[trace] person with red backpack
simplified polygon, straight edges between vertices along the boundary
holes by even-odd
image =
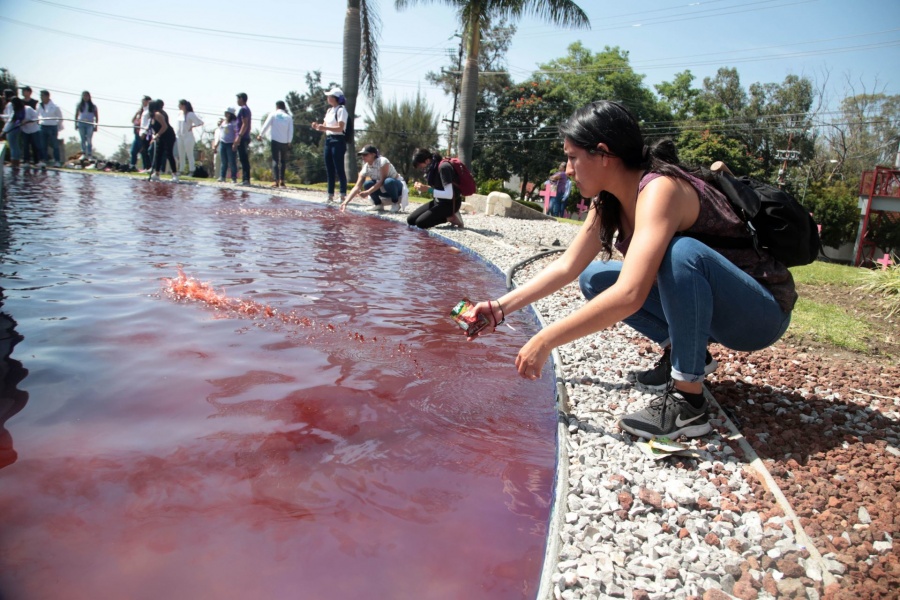
[[[416,182],[415,189],[420,193],[432,193],[434,199],[415,210],[407,219],[408,225],[426,229],[445,223],[449,223],[461,228],[465,226],[459,213],[464,192],[461,188],[462,177],[450,159],[446,159],[426,148],[420,148],[415,151],[412,161],[414,168],[424,170],[426,183]],[[465,165],[459,162],[460,168],[465,169]],[[472,179],[469,174],[467,179]]]

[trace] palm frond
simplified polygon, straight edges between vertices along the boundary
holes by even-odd
[[[373,99],[378,95],[378,39],[381,28],[381,22],[376,5],[376,0],[360,0],[360,9],[361,42],[360,49],[360,82],[368,98]]]

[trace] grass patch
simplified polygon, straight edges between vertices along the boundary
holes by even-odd
[[[833,263],[829,263],[817,261],[807,265],[790,269],[796,284],[823,285],[829,284],[856,287],[863,281],[863,274],[859,268]]]
[[[794,308],[789,333],[848,350],[866,353],[871,351],[870,337],[874,333],[866,321],[856,317],[840,307],[833,304],[821,303],[801,297]]]

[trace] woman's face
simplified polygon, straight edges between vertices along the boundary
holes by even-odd
[[[326,97],[328,102],[330,106],[337,106],[339,103],[337,98],[330,95]]]
[[[592,154],[583,148],[575,145],[568,139],[564,140],[564,151],[568,159],[566,170],[566,174],[577,183],[579,191],[583,197],[588,198],[594,197],[603,190],[603,160],[606,156],[599,154]]]
[[[424,161],[424,162],[419,164],[416,168],[421,171],[426,171],[430,164],[431,164],[432,160],[433,159],[429,158]]]
[[[367,165],[372,165],[376,157],[375,155],[371,153],[366,153],[368,154],[362,154],[361,156],[363,160]]]
[[[84,92],[82,95],[82,100],[85,101],[91,101],[91,96],[88,92]]]

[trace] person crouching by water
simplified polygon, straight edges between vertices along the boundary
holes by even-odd
[[[665,392],[642,411],[624,416],[618,423],[622,429],[637,436],[702,436],[710,431],[707,402],[703,396],[703,378],[715,366],[706,348],[710,340],[739,351],[755,351],[773,344],[786,332],[797,296],[790,272],[767,253],[748,248],[717,251],[689,236],[699,234],[748,239],[746,228],[721,193],[679,166],[675,146],[667,139],[646,147],[636,119],[622,104],[599,100],[580,109],[560,128],[568,161],[567,174],[573,177],[584,197],[594,197],[583,226],[565,253],[524,285],[493,301],[479,302],[474,310],[486,316],[496,327],[508,314],[555,292],[577,278],[587,303],[577,310],[540,331],[521,348],[514,363],[521,377],[537,379],[553,348],[623,322],[666,349],[662,360],[669,368],[638,372],[638,379],[661,373]],[[625,256],[622,262],[609,260],[614,246]],[[604,260],[592,262],[599,253]]]
[[[164,104],[162,100],[158,99],[151,102],[148,106],[151,115],[150,128],[153,133],[151,143],[155,145],[152,152],[153,158],[151,180],[159,181],[161,172],[165,173],[165,164],[168,160],[172,174],[172,180],[177,182],[179,179],[173,153],[176,141],[176,134],[170,123],[168,115],[163,109]]]
[[[390,200],[390,212],[395,213],[400,212],[403,189],[403,182],[395,168],[387,158],[380,155],[378,150],[375,146],[367,145],[358,154],[363,160],[364,166],[360,173],[356,183],[345,200],[341,203],[340,210],[344,212],[348,204],[358,195],[362,198],[371,197],[374,205],[370,210],[378,212],[384,212],[384,200]]]
[[[417,181],[414,188],[421,194],[431,193],[434,199],[415,210],[407,219],[408,225],[426,229],[445,223],[449,223],[462,228],[464,225],[459,211],[462,203],[462,197],[457,184],[455,170],[449,161],[444,161],[440,155],[425,148],[420,148],[415,151],[412,161],[414,168],[424,170],[427,185]]]

